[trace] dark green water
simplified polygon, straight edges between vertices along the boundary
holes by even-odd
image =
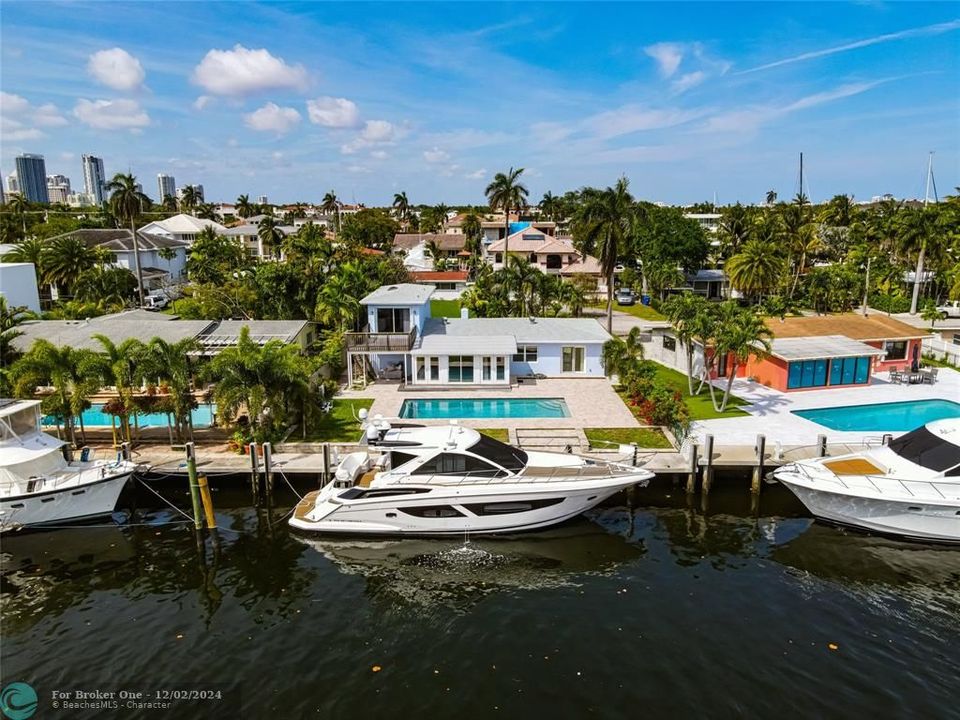
[[[222,527],[218,550],[209,539],[201,552],[186,526],[76,529],[2,538],[2,682],[27,681],[41,695],[37,718],[178,717],[319,718],[541,718],[619,717],[718,718],[960,718],[960,551],[872,538],[812,523],[782,487],[765,488],[758,518],[750,515],[748,494],[739,482],[736,489],[716,489],[706,514],[666,486],[637,492],[637,508],[613,505],[553,531],[497,540],[303,541],[289,534],[282,519],[294,496],[280,491],[272,514],[250,508],[246,493],[224,488],[214,494]],[[52,690],[197,687],[224,687],[230,703],[185,704],[173,710],[54,711],[49,697]],[[125,495],[120,504],[138,503],[141,523],[172,519],[142,491]],[[170,486],[156,486],[182,504],[185,498]]]

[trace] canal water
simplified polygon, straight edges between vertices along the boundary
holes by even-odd
[[[191,525],[162,524],[183,519],[141,488],[120,499],[135,527],[95,527],[3,536],[0,667],[3,683],[28,682],[40,696],[37,718],[219,718],[490,718],[651,718],[958,718],[960,710],[960,550],[874,538],[814,523],[781,486],[767,487],[755,515],[743,484],[720,483],[705,510],[666,483],[637,492],[632,509],[625,498],[555,530],[495,540],[302,540],[288,532],[283,518],[296,498],[288,487],[279,488],[273,510],[251,508],[248,493],[226,484],[214,489],[220,534],[198,546]],[[183,700],[171,710],[52,708],[54,691],[175,691],[180,688],[219,691],[221,699]],[[182,486],[165,481],[153,486],[182,507],[190,507]]]

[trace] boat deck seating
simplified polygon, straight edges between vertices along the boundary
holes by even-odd
[[[319,490],[307,493],[300,501],[297,505],[294,512],[294,517],[297,519],[304,520],[306,515],[314,508],[319,491]]]
[[[836,475],[841,476],[885,475],[885,471],[868,460],[864,458],[852,458],[841,460],[827,461],[822,464]]]
[[[359,480],[357,486],[365,488],[369,488],[378,471],[379,470],[375,468],[364,473]]]

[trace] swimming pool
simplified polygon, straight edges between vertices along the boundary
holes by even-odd
[[[103,411],[104,404],[94,404],[82,413],[84,427],[110,427],[115,417]],[[213,423],[213,415],[216,409],[215,405],[201,405],[192,411],[193,427],[198,428],[210,427]],[[165,413],[148,413],[137,416],[137,423],[140,428],[155,427],[167,427],[168,417]],[[57,424],[52,416],[44,416],[41,421],[43,426],[53,427]]]
[[[910,431],[934,420],[952,417],[960,417],[960,404],[946,400],[933,399],[854,406],[849,406],[791,411],[796,415],[812,421],[833,430],[850,431],[878,431],[893,432]]]
[[[409,399],[404,401],[400,411],[400,417],[407,419],[475,419],[502,418],[555,418],[570,417],[570,412],[563,398],[531,398],[525,399],[513,398],[507,399],[493,398],[444,398],[442,399]]]

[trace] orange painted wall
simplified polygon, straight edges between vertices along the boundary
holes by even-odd
[[[915,346],[917,348],[918,358],[922,358],[922,339],[913,339],[908,341],[906,358],[894,360],[886,360],[879,357],[874,363],[874,372],[885,371],[895,367],[900,368],[911,365]],[[870,346],[883,349],[883,342],[866,342]]]

